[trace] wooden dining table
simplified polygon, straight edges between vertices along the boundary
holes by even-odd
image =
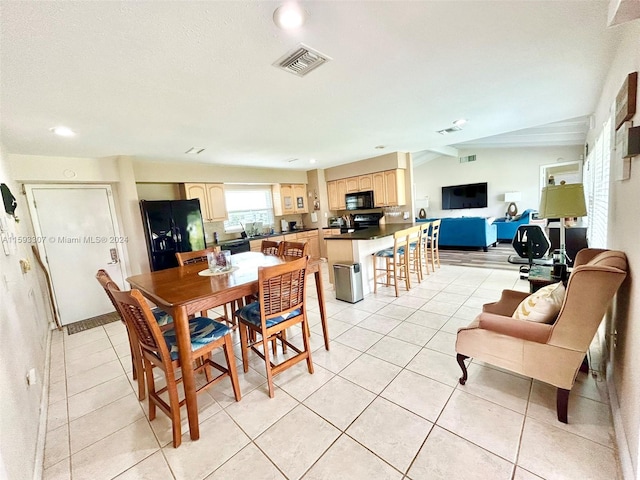
[[[182,365],[191,365],[193,361],[189,328],[189,317],[202,311],[208,310],[245,297],[258,292],[258,268],[262,266],[272,266],[296,259],[296,257],[266,255],[260,252],[244,252],[232,256],[232,271],[215,275],[200,275],[200,272],[208,271],[206,263],[199,263],[131,276],[127,280],[132,288],[138,289],[144,296],[163,310],[172,315],[177,338],[179,359]],[[199,427],[195,380],[193,369],[187,368],[182,370],[183,382],[191,440],[199,439]],[[320,259],[309,260],[306,274],[314,274],[325,346],[329,351],[329,341]]]

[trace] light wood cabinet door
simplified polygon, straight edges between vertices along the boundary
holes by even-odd
[[[308,238],[307,240],[309,244],[309,254],[312,259],[319,259],[320,257],[320,250],[318,234],[316,233],[315,235]]]
[[[203,221],[208,222],[212,221],[211,218],[208,203],[208,199],[205,184],[198,184],[184,183],[184,198],[188,200],[191,199],[197,199],[200,201],[200,205]]]
[[[223,184],[205,184],[206,189],[206,193],[209,211],[210,221],[223,221],[228,219],[228,213],[226,207],[226,202]]]
[[[260,252],[261,250],[262,240],[253,240],[251,241],[250,242],[250,250],[253,252]]]
[[[294,210],[296,214],[304,213],[308,212],[307,192],[305,184],[296,184],[292,186],[294,201]]]
[[[292,185],[280,185],[280,193],[282,204],[282,214],[291,214],[295,213],[295,201],[293,187]]]
[[[336,181],[337,189],[337,206],[336,210],[346,210],[346,202],[345,198],[346,192],[346,179],[341,179]]]
[[[374,207],[380,207],[387,205],[386,185],[384,172],[379,172],[372,174],[372,183],[374,195]]]
[[[359,186],[359,191],[361,192],[372,191],[373,189],[373,180],[372,175],[364,175],[359,177],[358,176]]]
[[[338,202],[337,185],[337,181],[331,181],[327,183],[327,192],[328,196],[329,210],[338,210],[339,206]]]
[[[404,205],[406,202],[406,198],[404,184],[404,170],[398,169],[396,170],[384,171],[385,178],[386,196],[387,196],[386,205],[393,206]]]
[[[359,177],[350,177],[345,179],[346,189],[346,193],[356,193],[360,191],[359,186]]]

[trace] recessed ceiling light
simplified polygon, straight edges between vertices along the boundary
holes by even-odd
[[[453,124],[460,127],[467,123],[467,119],[462,118],[453,122]]]
[[[308,161],[312,164],[315,164],[316,163],[316,159],[314,158],[312,158]]]
[[[298,3],[294,2],[287,2],[279,7],[274,11],[273,18],[274,23],[280,28],[285,30],[299,28],[304,24],[306,17],[306,13]]]
[[[76,133],[69,128],[64,126],[56,126],[58,127],[53,127],[49,129],[52,132],[57,135],[66,137],[70,137],[75,136]]]
[[[440,135],[445,135],[449,133],[451,133],[462,130],[461,128],[457,126],[454,126],[449,128],[437,131],[437,133],[442,134]]]
[[[373,148],[377,149],[383,149],[386,147],[383,145],[378,145]]]

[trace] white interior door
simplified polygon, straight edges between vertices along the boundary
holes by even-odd
[[[44,239],[38,243],[40,252],[48,267],[53,287],[55,304],[62,324],[64,325],[100,315],[115,310],[94,276],[99,269],[105,269],[117,284],[122,288],[124,283],[122,264],[122,242],[126,240],[119,235],[110,185],[71,186],[67,185],[33,185],[26,188],[29,205],[36,235]]]

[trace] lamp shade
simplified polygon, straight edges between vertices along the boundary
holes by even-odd
[[[565,184],[543,187],[542,192],[538,217],[541,218],[555,218],[578,217],[587,216],[587,211],[585,201],[583,184]]]
[[[507,202],[515,202],[520,201],[522,196],[521,192],[506,192],[504,195],[504,201]]]

